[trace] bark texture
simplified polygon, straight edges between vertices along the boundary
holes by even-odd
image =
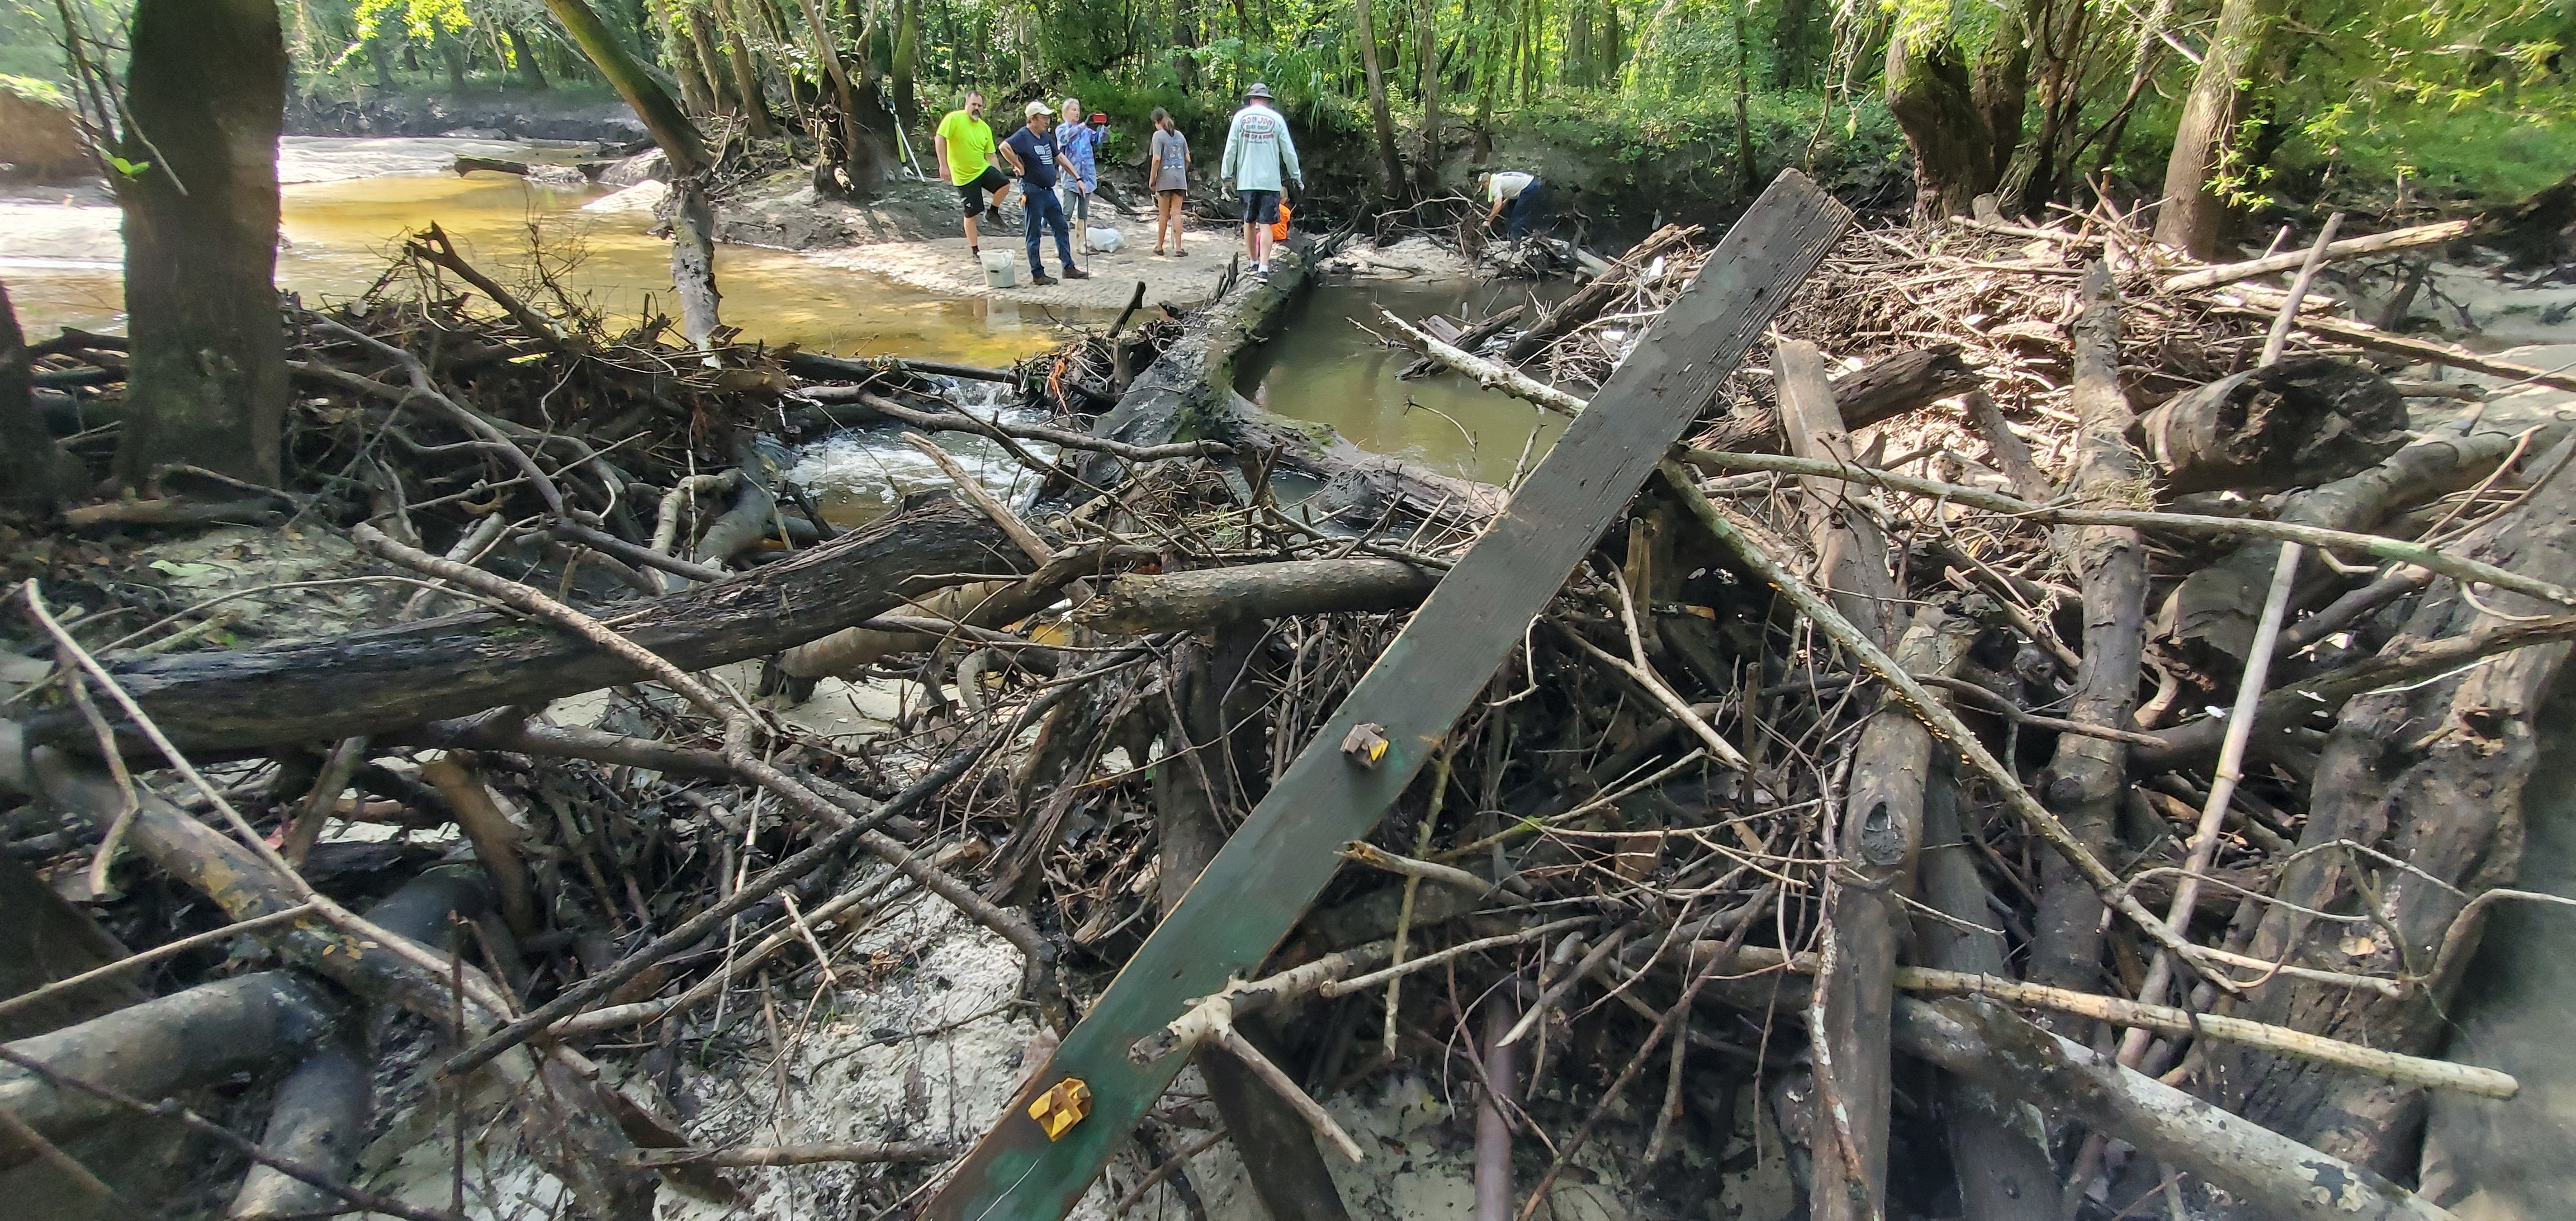
[[[2168,163],[2162,204],[2154,233],[2157,240],[2207,262],[2218,257],[2228,212],[2226,201],[2214,184],[2231,149],[2248,91],[2243,88],[2268,36],[2287,8],[2283,0],[2226,0],[2185,104]]]
[[[533,703],[638,678],[642,673],[571,633],[488,611],[248,650],[158,656],[118,665],[118,678],[183,749],[228,750],[374,734],[500,706]],[[1028,563],[988,520],[954,500],[940,499],[732,580],[643,601],[603,619],[609,626],[688,671],[768,655],[897,607],[929,582],[956,574],[1018,572]],[[30,723],[30,740],[63,742],[88,750],[89,732],[77,713],[41,717]]]
[[[115,464],[121,480],[138,487],[165,463],[183,462],[270,487],[280,483],[280,436],[289,389],[280,306],[273,284],[280,206],[276,164],[288,63],[276,5],[265,0],[142,0],[134,9],[123,158],[149,167],[117,184],[124,210],[125,287],[131,342],[127,414]]]

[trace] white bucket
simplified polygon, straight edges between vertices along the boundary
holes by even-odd
[[[981,255],[988,286],[994,288],[1011,288],[1017,285],[1016,260],[1008,252],[988,252]]]

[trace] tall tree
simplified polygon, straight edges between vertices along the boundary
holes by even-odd
[[[841,161],[855,195],[862,199],[873,198],[882,173],[880,156],[873,140],[862,128],[854,88],[839,53],[820,0],[801,0],[801,5],[835,93],[842,134]],[[860,53],[867,56],[869,39],[861,38]]]
[[[1990,35],[1983,46],[1971,48],[1948,25],[1946,5],[1929,12],[1901,15],[1889,40],[1884,71],[1888,104],[1916,160],[1917,217],[1967,215],[1976,196],[1996,190],[2017,142],[2026,92],[2028,49],[2018,34],[2007,30]]]
[[[1438,0],[1422,0],[1419,21],[1420,92],[1423,110],[1422,129],[1423,151],[1417,170],[1417,190],[1420,197],[1427,200],[1438,194],[1440,187],[1440,100],[1442,84],[1438,61],[1437,38]]]
[[[915,87],[921,33],[920,0],[896,0],[898,11],[893,45],[891,49],[888,80],[897,120],[906,130],[917,130],[922,116]]]
[[[537,60],[534,44],[515,25],[504,28],[512,56],[516,61],[523,85],[533,91],[546,91],[549,87],[549,82]]]
[[[750,136],[762,139],[774,138],[777,133],[750,44],[750,30],[729,0],[714,0],[714,10],[731,66],[736,94],[741,103]]]
[[[2215,182],[2228,156],[2247,90],[2247,75],[2271,30],[2278,24],[2285,8],[2284,0],[2225,0],[2216,28],[2185,104],[2168,164],[2162,205],[2153,236],[2159,241],[2204,259],[2216,256],[2228,210]]]
[[[1396,146],[1393,121],[1389,110],[1374,26],[1371,0],[1354,0],[1355,31],[1360,47],[1373,129],[1382,170],[1385,194],[1390,199],[1398,197],[1404,190],[1405,176]]]
[[[121,158],[146,167],[118,182],[124,217],[126,299],[132,348],[126,417],[117,454],[117,474],[129,485],[139,484],[165,463],[184,462],[261,484],[276,486],[281,476],[280,439],[289,387],[280,306],[273,283],[280,208],[276,163],[289,65],[274,0],[140,0],[134,10]]]
[[[649,68],[607,27],[584,0],[545,0],[548,10],[571,39],[638,116],[664,153],[672,172],[671,191],[661,211],[672,232],[671,266],[674,290],[681,304],[681,329],[694,345],[706,347],[721,324],[713,266],[712,213],[703,178],[713,165],[692,122]]]

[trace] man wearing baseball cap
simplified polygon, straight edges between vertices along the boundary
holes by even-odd
[[[1219,178],[1230,183],[1243,201],[1246,251],[1258,276],[1270,275],[1271,227],[1278,221],[1284,178],[1303,190],[1302,173],[1284,115],[1274,109],[1267,85],[1255,82],[1246,91],[1246,105],[1233,116],[1223,153]]]
[[[1057,282],[1044,273],[1040,255],[1041,225],[1051,227],[1064,279],[1089,279],[1089,274],[1075,265],[1069,241],[1067,220],[1055,190],[1059,174],[1072,175],[1075,170],[1057,143],[1051,109],[1044,101],[1031,101],[1025,109],[1027,124],[1002,142],[999,151],[1015,176],[1021,179],[1026,231],[1025,238],[1032,285],[1047,285]]]

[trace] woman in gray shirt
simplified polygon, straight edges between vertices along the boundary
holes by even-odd
[[[1183,212],[1188,184],[1187,176],[1190,160],[1187,140],[1165,109],[1156,107],[1151,116],[1154,129],[1150,145],[1149,184],[1155,195],[1157,218],[1155,256],[1165,254],[1165,235],[1168,228],[1172,257],[1183,256]]]

